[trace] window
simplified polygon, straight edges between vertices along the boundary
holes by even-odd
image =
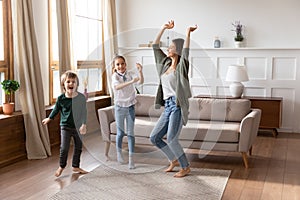
[[[1,82],[5,79],[11,78],[13,77],[12,68],[12,40],[11,23],[10,0],[0,0],[0,82]],[[0,93],[0,105],[4,103],[5,101],[5,95],[3,90],[1,88]]]
[[[105,80],[105,68],[102,57],[103,57],[102,46],[103,41],[102,30],[103,23],[102,20],[102,1],[98,0],[71,0],[69,5],[71,9],[71,12],[74,16],[71,21],[72,34],[72,43],[74,58],[77,68],[77,72],[80,83],[78,90],[83,93],[85,86],[88,93],[93,96],[96,96],[104,94],[106,85]],[[56,6],[56,0],[49,0],[50,15],[49,19],[50,29],[50,53],[51,51],[50,60],[50,93],[51,103],[55,102],[55,98],[61,93],[60,89],[59,64],[57,29]]]
[[[4,1],[0,0],[0,22],[1,20],[0,27],[0,36],[1,40],[0,43],[0,47],[3,47],[0,50],[0,60],[4,60],[4,35],[3,37],[4,33],[3,35],[4,30],[3,25],[4,19],[3,12],[4,14],[3,9],[3,2]]]

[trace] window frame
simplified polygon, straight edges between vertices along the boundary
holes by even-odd
[[[4,73],[4,78],[7,79],[14,79],[13,58],[13,43],[12,22],[11,1],[9,0],[2,0],[3,12],[3,34],[4,54],[4,60],[0,60],[0,72]],[[5,102],[2,103],[4,103],[8,101],[8,97],[4,93],[5,97]],[[16,100],[15,99],[14,94],[12,97],[12,101]]]
[[[91,96],[98,96],[105,95],[106,93],[106,86],[107,88],[106,81],[106,74],[105,65],[103,60],[90,60],[86,61],[78,60],[77,63],[77,69],[85,69],[94,68],[98,68],[102,70],[102,90],[93,92],[89,92],[88,95]]]
[[[54,97],[53,90],[53,71],[59,70],[59,60],[53,60],[53,56],[52,35],[52,30],[51,23],[52,25],[52,20],[51,13],[52,15],[51,8],[51,0],[48,0],[48,33],[49,37],[48,41],[49,49],[49,100],[50,104],[54,104],[56,101],[56,97]],[[102,60],[77,60],[77,69],[81,69],[98,68],[102,71],[102,78],[101,76],[102,84],[102,90],[97,91],[88,93],[89,97],[93,97],[97,96],[106,95],[107,87],[106,69],[105,66],[103,58]]]

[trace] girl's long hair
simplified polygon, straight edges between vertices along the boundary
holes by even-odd
[[[118,59],[124,59],[122,60],[126,63],[125,57],[120,55],[115,55],[114,59],[113,57],[112,66],[112,74],[117,71],[115,67],[115,61]]]

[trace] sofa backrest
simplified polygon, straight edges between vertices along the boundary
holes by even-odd
[[[146,116],[159,117],[164,109],[162,106],[160,109],[155,109],[154,104],[155,106],[155,96],[153,95],[142,94],[138,94],[136,97],[137,103],[136,101],[135,108],[135,114],[138,116]]]
[[[247,99],[228,99],[206,98],[198,98],[194,97],[189,99],[189,119],[200,120],[228,121],[240,121],[250,112],[251,106],[251,101]],[[153,95],[141,94],[136,96],[137,103],[135,105],[135,114],[138,116],[146,116],[159,117],[163,111],[164,107],[157,109],[154,108],[155,100],[155,96]]]
[[[247,99],[228,99],[206,98],[198,98],[194,97],[196,98],[190,98],[189,103],[190,103],[189,112],[189,119],[209,120],[218,121],[240,121],[250,112],[251,106],[251,101]]]

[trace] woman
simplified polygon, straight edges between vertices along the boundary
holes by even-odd
[[[180,165],[182,169],[173,176],[176,177],[183,177],[190,173],[190,168],[189,163],[181,145],[179,143],[178,138],[183,125],[186,125],[188,117],[189,102],[188,100],[191,96],[190,86],[188,77],[189,63],[188,59],[189,53],[190,37],[190,33],[196,30],[197,26],[187,28],[186,39],[185,41],[180,38],[172,40],[172,42],[168,48],[166,55],[159,47],[159,43],[162,35],[166,29],[172,29],[174,26],[174,21],[169,21],[168,23],[164,24],[153,43],[153,47],[156,65],[160,80],[155,102],[155,107],[165,106],[165,110],[160,117],[150,136],[150,141],[165,153],[170,163],[169,167],[164,171],[169,172],[173,171],[174,167]],[[167,133],[167,143],[162,139]]]

